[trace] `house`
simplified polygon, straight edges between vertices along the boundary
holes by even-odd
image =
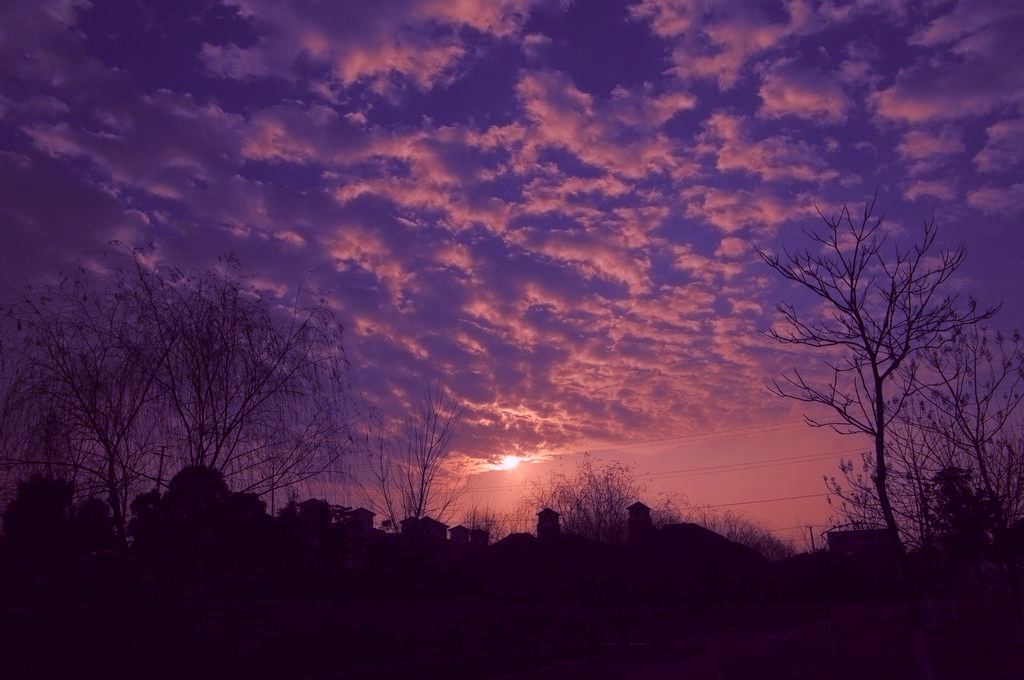
[[[834,528],[826,532],[826,541],[830,552],[847,556],[866,557],[875,557],[890,554],[893,549],[893,545],[887,529],[882,528],[850,529]]]
[[[353,509],[341,506],[333,506],[333,510],[332,517],[333,523],[338,524],[355,533],[366,534],[370,533],[373,529],[375,513],[371,511],[361,507]]]
[[[426,516],[420,518],[412,517],[408,517],[400,522],[401,534],[403,537],[434,542],[444,542],[447,537],[448,526],[443,523]]]
[[[471,533],[470,529],[462,525],[458,525],[449,529],[449,539],[454,544],[466,545],[470,543]]]
[[[308,499],[301,502],[297,505],[299,519],[306,525],[313,527],[325,528],[331,524],[331,507],[325,500],[317,499]]]

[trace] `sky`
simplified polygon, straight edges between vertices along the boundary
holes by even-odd
[[[393,0],[374,2],[8,0],[0,8],[0,281],[13,286],[53,274],[111,241],[155,247],[169,261],[188,267],[205,267],[219,254],[233,252],[267,296],[285,298],[301,284],[324,290],[342,321],[360,383],[374,401],[399,412],[430,383],[444,382],[467,406],[459,452],[477,463],[470,497],[508,504],[526,480],[573,461],[582,452],[633,464],[652,494],[667,492],[745,512],[779,529],[829,518],[821,477],[863,443],[802,426],[800,408],[768,393],[769,379],[814,357],[775,346],[757,332],[772,325],[778,300],[800,298],[761,264],[754,249],[805,245],[803,230],[846,203],[859,206],[876,191],[892,240],[910,239],[934,216],[943,244],[967,243],[969,260],[953,284],[962,294],[1005,304],[997,324],[1011,329],[1024,311],[1018,293],[1024,262],[1020,224],[1024,202],[1024,7],[1018,2],[787,1],[754,3],[702,1]]]

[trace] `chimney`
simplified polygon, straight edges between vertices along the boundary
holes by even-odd
[[[630,545],[637,545],[647,539],[653,530],[653,523],[650,508],[641,502],[637,501],[628,507],[628,527],[629,541]]]
[[[559,514],[550,508],[543,508],[537,515],[538,519],[537,524],[537,536],[539,540],[548,540],[556,538],[560,535],[560,529]]]

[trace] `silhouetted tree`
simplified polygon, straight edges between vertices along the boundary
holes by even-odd
[[[642,495],[643,487],[636,482],[633,468],[621,462],[596,462],[587,454],[577,464],[573,474],[555,470],[548,478],[536,482],[528,495],[529,502],[536,508],[548,507],[559,513],[562,531],[609,543],[624,543],[628,535],[626,508]]]
[[[18,293],[7,307],[0,335],[0,468],[18,478],[39,470],[72,480],[79,494],[105,495],[121,544],[125,545],[128,503],[148,487],[162,488],[178,468],[201,465],[221,471],[236,489],[274,497],[276,492],[334,471],[336,463],[351,447],[350,428],[359,417],[340,328],[329,305],[303,289],[289,305],[264,296],[241,275],[233,258],[223,258],[218,267],[199,273],[183,272],[141,251],[106,255],[96,270],[79,269],[72,275]]]
[[[138,254],[132,261],[133,290],[145,322],[141,331],[152,354],[162,359],[158,375],[165,450],[186,466],[204,466],[221,471],[237,490],[268,496],[334,470],[339,459],[351,448],[351,426],[359,419],[340,327],[329,305],[302,289],[290,304],[264,297],[240,275],[238,263],[231,257],[221,258],[217,267],[198,273],[185,272],[162,263],[153,266]]]
[[[270,518],[266,513],[266,504],[253,494],[230,491],[221,472],[205,466],[187,466],[170,480],[165,494],[153,491],[141,495],[132,503],[133,517],[130,527],[135,551],[141,561],[160,578],[169,579],[168,586],[180,587],[223,575],[229,571],[235,571],[265,556],[271,542]]]
[[[896,420],[888,425],[887,461],[889,497],[904,545],[928,554],[934,549],[933,502],[931,481],[938,472],[947,467],[960,464],[961,455],[949,440],[929,426],[933,415],[927,403],[917,400],[907,405]],[[829,504],[838,499],[837,509],[844,524],[856,528],[872,528],[884,524],[874,480],[875,455],[873,451],[864,451],[857,465],[853,459],[840,461],[840,478],[826,475],[825,480],[830,493]]]
[[[463,408],[458,398],[442,385],[428,387],[401,423],[393,427],[377,421],[365,438],[368,451],[369,482],[363,487],[368,504],[388,522],[387,526],[394,530],[405,517],[421,518],[427,515],[442,522],[452,512],[465,490],[465,479],[455,463],[453,445],[459,431]]]
[[[965,312],[955,296],[945,294],[948,282],[966,258],[963,245],[953,250],[935,251],[935,223],[926,221],[921,239],[906,249],[896,245],[889,252],[882,228],[883,216],[875,216],[873,199],[856,220],[845,205],[837,217],[821,215],[826,227],[822,233],[807,233],[815,248],[777,254],[759,250],[759,255],[771,269],[815,296],[817,307],[800,314],[794,305],[782,301],[777,307],[784,323],[767,331],[768,336],[782,343],[822,350],[827,375],[819,377],[817,372],[797,369],[772,384],[776,394],[825,407],[832,413],[828,419],[806,418],[810,426],[827,426],[842,434],[866,435],[874,441],[873,482],[880,513],[900,561],[905,586],[910,598],[917,639],[923,640],[924,620],[916,581],[913,575],[890,496],[888,429],[915,393],[914,356],[937,347],[943,337],[996,311],[979,312],[972,301]]]
[[[32,585],[50,584],[66,580],[74,542],[74,529],[72,519],[73,486],[67,481],[37,474],[18,483],[16,494],[3,513],[4,540],[6,556],[12,572]]]
[[[940,346],[927,353],[926,364],[933,376],[933,385],[925,392],[935,412],[927,425],[965,455],[975,473],[975,479],[992,515],[996,548],[1006,570],[1017,612],[1021,615],[1021,584],[1015,559],[1007,541],[1008,528],[1020,515],[1024,494],[1024,462],[1015,448],[1006,441],[1007,428],[1024,399],[1024,355],[1020,333],[1007,337],[1000,333],[992,335],[977,323],[955,330]]]
[[[19,420],[8,419],[4,450],[7,464],[30,470],[48,469],[62,477],[73,479],[79,490],[85,494],[104,493],[123,545],[128,503],[146,476],[146,459],[153,451],[153,424],[148,407],[157,398],[160,357],[154,357],[140,341],[141,322],[138,308],[130,298],[127,272],[114,270],[101,273],[80,269],[72,275],[24,291],[7,308],[7,321],[15,326],[10,349],[18,368],[8,378],[6,399],[13,399]]]
[[[939,547],[958,559],[968,561],[976,565],[982,560],[989,544],[989,535],[993,525],[993,508],[987,498],[975,488],[971,471],[960,467],[950,466],[938,472],[932,480],[932,491],[934,502],[932,506],[936,536]]]

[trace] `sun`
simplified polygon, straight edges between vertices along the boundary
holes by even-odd
[[[514,455],[504,455],[499,462],[495,464],[495,469],[500,470],[511,470],[517,467],[522,460],[522,459]]]

